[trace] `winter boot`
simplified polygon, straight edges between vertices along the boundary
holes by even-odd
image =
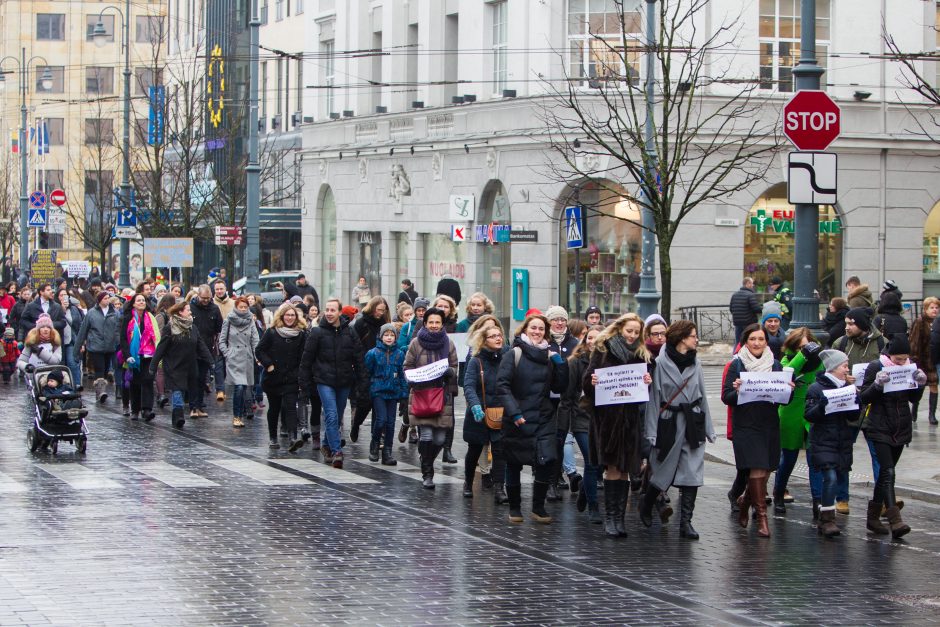
[[[938,425],[938,421],[936,416],[936,412],[938,400],[938,393],[929,393],[929,407],[928,420],[930,425]]]
[[[868,503],[866,525],[868,530],[873,533],[880,535],[888,535],[889,529],[880,521],[880,514],[882,507],[882,503],[871,499]]]
[[[494,503],[497,505],[501,505],[507,503],[509,499],[508,498],[504,484],[501,482],[493,482],[493,491]]]
[[[740,509],[738,502],[739,497],[735,497],[732,490],[728,490],[727,497],[730,503],[731,511],[733,513],[738,513]]]
[[[431,455],[433,444],[430,442],[418,442],[423,485],[424,488],[432,490],[436,488],[433,481],[434,471],[434,459]]]
[[[813,498],[812,503],[812,521],[815,526],[818,523],[819,519],[821,503],[820,499],[816,498]]]
[[[736,499],[738,518],[738,522],[741,527],[746,529],[748,525],[750,516],[749,514],[749,510],[751,506],[751,501],[750,486]]]
[[[548,524],[552,522],[552,518],[545,509],[545,498],[549,488],[549,483],[538,481],[534,481],[533,485],[532,508],[532,516],[535,521],[544,524]]]
[[[464,498],[473,498],[473,482],[472,478],[468,478],[470,479],[465,479],[463,486],[463,491],[462,493]]]
[[[185,425],[184,412],[183,408],[173,408],[172,413],[172,422],[174,427],[181,428]]]
[[[757,515],[758,536],[764,538],[770,538],[770,533],[768,524],[766,494],[767,486],[767,477],[762,477],[758,478],[749,478],[748,490],[751,494],[753,505],[756,511]]]
[[[783,490],[775,490],[773,494],[773,502],[774,514],[786,514],[786,509]]]
[[[680,537],[686,538],[692,540],[699,540],[699,535],[692,525],[691,521],[694,509],[697,492],[697,487],[684,487],[680,489]]]
[[[396,466],[398,462],[394,457],[392,452],[392,448],[391,444],[386,444],[382,450],[382,455],[381,464],[385,466]]]
[[[509,514],[508,518],[510,523],[522,523],[524,519],[521,512],[521,486],[519,485],[513,486],[507,485],[506,488],[507,497],[509,505]]]
[[[604,520],[605,532],[608,537],[616,538],[620,536],[617,527],[617,523],[619,519],[619,494],[622,484],[619,480],[608,480],[604,480],[605,515]]]
[[[548,485],[547,497],[546,497],[549,502],[556,502],[562,500],[562,496],[559,494],[557,486],[554,481]]]
[[[899,539],[911,531],[911,528],[901,520],[900,510],[896,506],[888,509],[886,515],[889,523],[891,535],[893,539]]]
[[[629,480],[621,480],[618,495],[617,509],[618,513],[617,517],[615,521],[617,530],[619,536],[624,538],[628,536],[625,526],[625,512],[630,490],[630,484]]]
[[[102,404],[108,399],[107,386],[107,381],[102,378],[98,378],[93,382],[94,395],[97,402]]]
[[[834,506],[824,508],[820,508],[819,517],[820,523],[817,528],[819,534],[829,538],[839,535],[842,532],[835,522],[835,511]]]
[[[673,508],[661,498],[657,498],[655,501],[654,506],[659,516],[662,525],[667,525],[674,512]]]
[[[369,460],[374,463],[379,461],[380,444],[378,438],[374,436],[370,443],[369,456]]]
[[[590,524],[601,524],[604,522],[602,517],[599,511],[599,506],[596,502],[594,503],[588,503],[588,515]]]
[[[648,528],[652,526],[652,511],[655,504],[660,495],[660,491],[652,485],[650,484],[645,492],[639,508],[639,516],[643,525]]]
[[[445,447],[443,451],[442,460],[443,463],[454,464],[458,463],[458,461],[453,455],[450,447]]]
[[[576,499],[576,507],[577,511],[582,512],[586,510],[588,504],[587,499],[586,490],[580,490]]]

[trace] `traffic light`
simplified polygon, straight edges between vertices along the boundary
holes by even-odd
[[[48,249],[49,245],[48,241],[49,239],[47,231],[40,231],[39,236],[39,249]]]

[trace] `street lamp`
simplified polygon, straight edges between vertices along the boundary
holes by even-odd
[[[125,55],[124,76],[123,119],[124,124],[122,141],[123,163],[122,181],[120,187],[120,198],[122,206],[129,210],[131,205],[130,164],[130,129],[131,79],[129,41],[130,0],[126,0],[124,11],[115,6],[108,6],[102,9],[92,32],[92,39],[96,47],[101,48],[107,44],[110,36],[105,28],[102,18],[106,10],[112,9],[121,15],[122,21],[122,49]],[[118,279],[118,287],[130,287],[129,274],[129,239],[120,237],[120,275]]]
[[[260,284],[258,278],[260,263],[259,216],[260,212],[260,175],[258,125],[259,111],[259,30],[261,22],[258,16],[258,0],[252,0],[251,7],[249,57],[249,151],[246,169],[246,230],[245,273],[246,282],[244,288],[245,293],[260,292]]]
[[[27,61],[24,46],[21,50],[21,56],[19,60],[12,56],[7,56],[0,60],[0,65],[8,59],[17,64],[20,73],[21,121],[18,145],[21,159],[20,220],[20,256],[19,263],[21,272],[25,270],[29,261],[28,195],[27,127],[27,114],[26,99],[29,65],[35,61],[42,61],[45,68],[40,78],[40,87],[45,91],[51,90],[54,82],[52,74],[44,57],[34,56]],[[0,89],[4,89],[6,85],[5,76],[0,71]]]

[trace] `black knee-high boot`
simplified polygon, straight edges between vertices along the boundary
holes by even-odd
[[[645,527],[652,527],[652,511],[656,501],[661,492],[660,490],[651,484],[648,484],[639,508],[639,516],[642,523]]]
[[[747,486],[748,478],[749,473],[747,469],[739,469],[736,474],[734,481],[727,495],[731,505],[731,509],[732,513],[736,513],[740,510],[737,501],[739,497],[743,494]]]
[[[435,485],[433,481],[434,470],[433,466],[436,455],[432,455],[433,449],[433,443],[429,441],[419,441],[418,446],[420,458],[423,486],[425,489],[434,489]]]
[[[533,484],[532,507],[532,514],[533,518],[536,522],[548,524],[552,522],[552,518],[545,509],[545,499],[549,487],[549,483],[536,480]]]
[[[680,487],[680,537],[687,538],[693,540],[699,539],[699,535],[693,527],[691,523],[698,487]]]
[[[506,493],[508,498],[509,508],[509,521],[512,523],[520,523],[524,521],[521,511],[521,485],[510,486],[512,485],[506,485]]]
[[[936,416],[936,412],[938,401],[938,393],[931,392],[929,395],[929,409],[928,418],[929,424],[933,425],[937,425],[938,421]]]

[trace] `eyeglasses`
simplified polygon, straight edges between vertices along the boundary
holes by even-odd
[[[489,340],[490,339],[502,339],[502,334],[496,333],[498,334],[493,334],[487,335],[485,339]]]
[[[649,334],[651,335],[649,336],[656,337],[665,337],[667,333],[663,332],[653,332]]]

